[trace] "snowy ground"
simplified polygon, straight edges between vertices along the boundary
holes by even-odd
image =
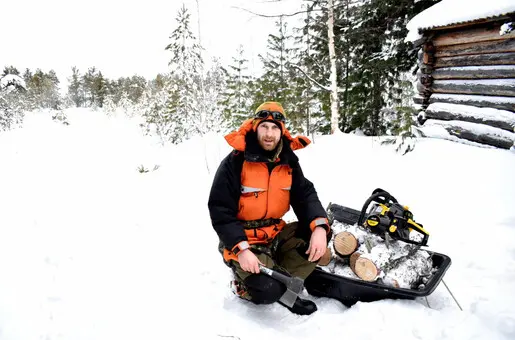
[[[210,224],[207,199],[213,175],[219,162],[230,150],[221,136],[210,136],[173,147],[160,147],[154,140],[141,136],[136,122],[84,110],[68,111],[69,127],[52,121],[48,113],[28,114],[25,128],[0,134],[0,340],[38,340],[189,339],[199,337],[203,339],[316,339],[344,338],[372,339],[390,337],[397,339],[511,339],[515,338],[515,185],[515,152],[482,148],[441,140],[419,140],[414,151],[404,156],[397,155],[390,146],[380,146],[377,139],[353,135],[322,136],[298,154],[307,177],[314,182],[325,207],[331,202],[358,208],[375,188],[380,187],[389,191],[402,203],[410,206],[417,220],[430,232],[429,249],[449,255],[453,261],[444,279],[465,311],[460,311],[442,283],[429,298],[430,310],[424,300],[359,303],[349,309],[332,299],[314,298],[320,310],[311,316],[295,316],[279,305],[256,306],[238,299],[228,289],[230,273],[217,252],[217,238]],[[137,168],[142,165],[150,170],[139,174]]]

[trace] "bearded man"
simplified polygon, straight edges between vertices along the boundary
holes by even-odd
[[[279,271],[284,274],[306,279],[316,268],[317,263],[326,251],[330,230],[326,212],[319,199],[313,184],[303,174],[299,161],[294,151],[305,147],[310,144],[310,140],[302,135],[293,139],[285,125],[286,120],[283,106],[277,102],[265,102],[256,109],[253,117],[245,121],[238,130],[226,135],[225,139],[234,150],[223,159],[214,177],[208,203],[212,225],[220,240],[219,248],[225,262],[234,272],[233,289],[238,296],[257,304],[269,304],[277,302],[286,291],[284,284],[265,274],[260,273],[260,265]],[[318,309],[314,301],[298,298],[292,307],[284,306],[294,313],[307,316]],[[287,224],[282,218],[289,210],[291,205],[298,221]]]

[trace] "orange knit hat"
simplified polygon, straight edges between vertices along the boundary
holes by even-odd
[[[260,123],[266,120],[269,120],[273,122],[278,125],[281,129],[283,135],[285,131],[285,121],[286,117],[284,113],[284,110],[282,106],[279,102],[265,102],[258,106],[258,107],[255,111],[255,117],[253,126],[253,130],[256,131]]]

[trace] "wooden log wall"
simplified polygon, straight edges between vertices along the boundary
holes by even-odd
[[[424,111],[433,103],[447,103],[492,108],[509,111],[515,115],[515,31],[501,35],[500,28],[506,19],[495,22],[485,23],[430,31],[423,33],[427,38],[418,55],[417,89],[418,94],[414,99],[415,103],[421,106]],[[470,140],[479,141],[498,147],[509,147],[507,142],[500,143],[474,135]],[[482,123],[499,129],[499,121],[486,119]],[[442,120],[448,120],[450,116],[456,118],[454,112],[439,112]],[[474,134],[461,131],[461,138]],[[440,119],[430,114],[429,119]]]

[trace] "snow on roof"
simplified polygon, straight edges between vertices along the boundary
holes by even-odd
[[[413,42],[421,38],[419,31],[439,27],[469,22],[482,19],[486,19],[496,17],[515,12],[515,0],[442,0],[442,1],[425,10],[414,17],[410,21],[407,25],[409,32],[405,40]]]

